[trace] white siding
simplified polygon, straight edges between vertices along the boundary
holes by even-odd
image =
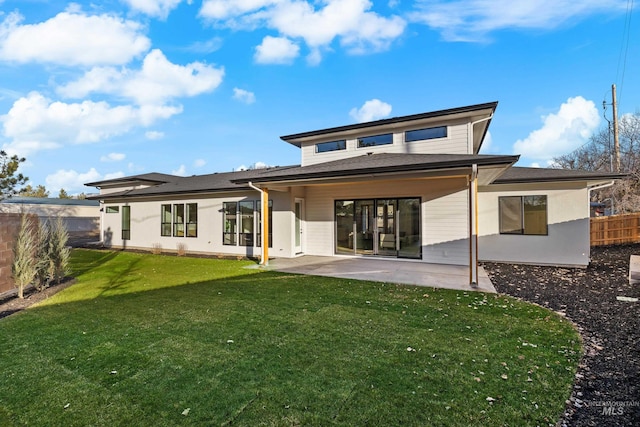
[[[448,134],[446,138],[434,139],[404,143],[404,132],[412,128],[393,129],[386,133],[393,132],[393,144],[362,148],[357,148],[357,137],[367,136],[371,134],[363,134],[356,137],[352,135],[341,139],[346,139],[346,150],[340,150],[321,153],[315,153],[315,144],[319,142],[335,141],[342,138],[333,137],[315,141],[306,142],[301,146],[302,166],[326,162],[363,155],[370,152],[379,153],[437,154],[472,154],[472,149],[468,143],[468,127],[466,122],[462,123],[448,123]],[[434,124],[433,128],[441,125]]]
[[[422,232],[423,260],[429,262],[464,265],[468,263],[468,231],[466,178],[452,178],[448,179],[416,180],[386,181],[340,185],[307,186],[306,196],[306,254],[329,256],[334,255],[335,230],[334,223],[334,200],[355,199],[409,197],[420,197],[422,201]]]
[[[247,256],[260,256],[260,247],[223,245],[223,202],[235,202],[245,200],[260,201],[260,194],[255,191],[240,195],[236,193],[226,195],[218,195],[214,198],[167,199],[163,200],[124,202],[109,202],[104,206],[120,206],[119,213],[104,213],[103,240],[114,247],[151,249],[156,244],[160,245],[164,250],[175,251],[178,244],[186,244],[188,252],[229,254]],[[198,221],[197,238],[161,236],[161,204],[198,203]],[[271,192],[268,198],[273,201],[273,247],[269,249],[270,256],[291,256],[289,233],[291,220],[289,194],[281,192]],[[121,237],[121,222],[122,208],[125,204],[131,207],[131,240],[123,241]],[[257,227],[257,222],[254,217],[254,233]]]
[[[481,189],[479,195],[480,217],[479,228],[479,256],[481,260],[539,264],[581,266],[586,266],[589,262],[590,251],[588,191],[585,185],[574,185],[570,187],[560,184],[520,185],[521,190],[510,186],[493,186]],[[548,236],[530,235],[507,235],[499,233],[499,216],[498,197],[503,196],[525,196],[528,195],[547,195]]]

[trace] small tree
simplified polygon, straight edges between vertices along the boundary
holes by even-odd
[[[49,240],[49,279],[59,284],[68,272],[69,261],[70,257],[70,250],[67,246],[68,234],[62,219],[59,215],[51,224],[50,222],[49,231],[50,235]]]
[[[25,186],[19,193],[20,196],[29,197],[45,198],[49,197],[49,191],[42,185],[38,185],[35,189],[30,185]]]
[[[72,197],[63,189],[65,188],[61,188],[59,192],[58,198],[63,199],[71,199]]]
[[[19,231],[13,247],[14,260],[12,266],[12,272],[15,283],[18,289],[18,296],[20,299],[24,298],[24,288],[33,282],[37,274],[37,270],[35,260],[35,253],[37,249],[37,244],[35,240],[34,225],[27,215],[23,213],[21,220]]]

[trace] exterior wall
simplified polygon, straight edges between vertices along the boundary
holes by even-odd
[[[468,142],[468,127],[467,122],[453,122],[445,123],[439,122],[424,127],[448,125],[448,134],[446,138],[434,139],[404,143],[404,132],[413,128],[399,128],[393,129],[393,144],[361,148],[357,148],[357,138],[367,136],[390,132],[378,131],[360,134],[346,137],[346,150],[342,150],[319,153],[315,153],[315,144],[319,142],[333,141],[345,138],[331,137],[311,142],[306,142],[301,146],[302,166],[308,165],[363,155],[370,152],[377,153],[439,154],[472,154],[473,149]]]
[[[422,201],[421,212],[422,260],[428,262],[464,265],[468,265],[469,255],[466,177],[444,179],[403,180],[315,186],[306,187],[306,209],[304,243],[305,254],[313,255],[330,256],[335,254],[334,200],[396,197],[420,197]]]
[[[104,206],[120,206],[119,213],[103,213],[103,242],[106,247],[137,249],[152,249],[156,244],[166,251],[176,251],[179,244],[185,244],[187,252],[226,254],[253,257],[260,256],[261,248],[235,245],[223,245],[223,203],[249,200],[260,201],[260,194],[256,191],[248,191],[244,193],[219,194],[213,197],[159,199],[146,201],[125,201],[104,203]],[[198,203],[198,216],[197,237],[179,237],[161,236],[161,205],[170,203]],[[291,215],[290,196],[288,192],[269,192],[269,199],[273,201],[273,244],[269,251],[271,257],[279,256],[288,257],[292,255],[289,235]],[[131,206],[131,235],[129,240],[122,240],[122,207],[126,205]],[[254,216],[254,233],[257,226]]]
[[[494,185],[480,189],[479,198],[479,258],[486,261],[575,266],[588,266],[590,255],[589,214],[588,190],[585,185],[537,184],[521,185],[517,189],[514,185]],[[527,195],[547,195],[547,208],[548,236],[528,235],[500,235],[499,230],[499,217],[498,196],[525,196]]]
[[[21,213],[23,212],[37,215],[40,221],[53,220],[60,215],[71,238],[78,237],[93,237],[98,238],[100,225],[100,209],[99,205],[92,206],[80,205],[29,204],[25,203],[0,203],[0,213]]]

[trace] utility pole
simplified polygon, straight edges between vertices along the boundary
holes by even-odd
[[[614,83],[612,86],[612,94],[613,116],[613,125],[614,147],[614,152],[616,172],[620,173],[621,166],[620,161],[620,151],[618,129],[618,117],[617,113],[616,90],[616,86]]]

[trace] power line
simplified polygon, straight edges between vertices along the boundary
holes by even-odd
[[[616,81],[620,81],[619,95],[618,99],[621,99],[623,94],[625,73],[630,39],[631,27],[631,20],[634,4],[634,0],[627,0],[627,5],[624,28],[623,29],[622,39],[616,75]],[[622,67],[622,73],[620,70]],[[620,73],[622,74],[620,79]]]

